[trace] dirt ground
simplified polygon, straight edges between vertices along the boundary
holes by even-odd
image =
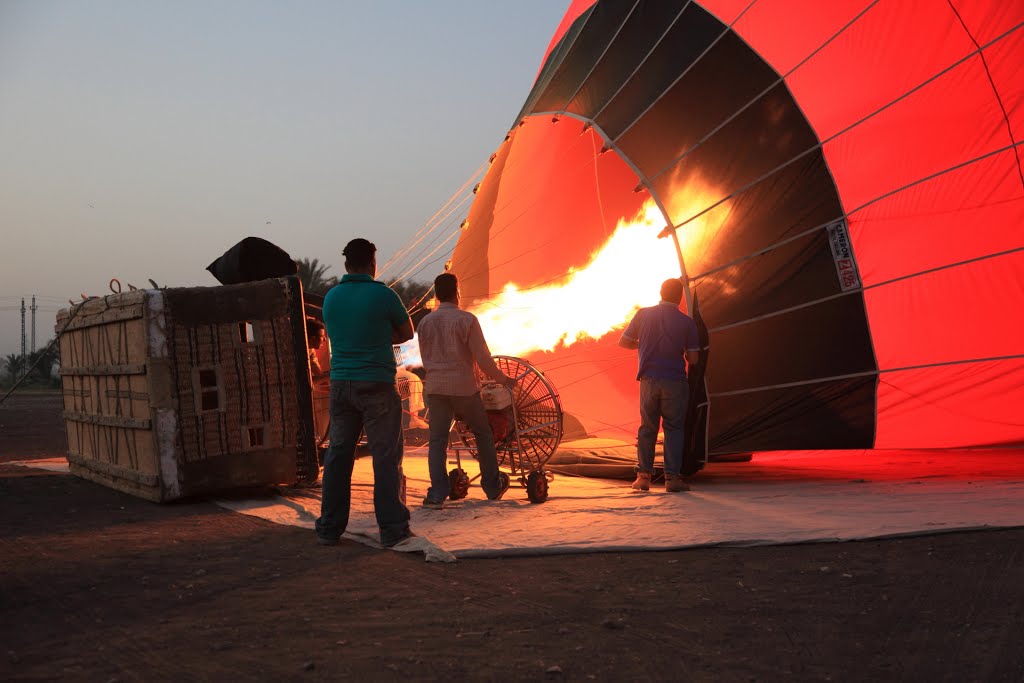
[[[426,564],[420,556],[375,550],[346,540],[338,547],[318,547],[310,531],[275,525],[200,501],[160,506],[66,475],[0,464],[0,680],[172,681],[189,680],[574,680],[685,680],[708,681],[837,680],[1024,681],[1024,530],[1017,529],[850,543],[459,561],[453,565]],[[17,396],[0,407],[0,461],[59,454],[63,448],[59,397]]]

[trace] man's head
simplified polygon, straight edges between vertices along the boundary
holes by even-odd
[[[680,279],[676,278],[671,278],[662,283],[660,292],[662,301],[674,303],[677,305],[681,302],[683,294],[683,285]]]
[[[434,289],[436,298],[441,302],[458,303],[459,297],[458,280],[455,274],[447,272],[436,277],[434,281]]]
[[[376,275],[375,245],[364,238],[357,238],[350,241],[341,252],[345,257],[345,267],[347,272],[351,274],[368,274],[372,277]]]
[[[307,340],[309,348],[314,349],[318,349],[321,345],[323,340],[323,336],[325,328],[323,323],[314,317],[307,316],[306,320]]]

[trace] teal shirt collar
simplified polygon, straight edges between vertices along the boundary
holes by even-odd
[[[370,282],[374,281],[374,278],[367,274],[362,273],[352,274],[346,273],[342,278],[341,282],[356,281],[363,281]]]

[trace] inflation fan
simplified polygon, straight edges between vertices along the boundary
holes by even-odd
[[[483,387],[481,393],[494,437],[500,476],[507,479],[515,478],[526,490],[529,500],[534,503],[542,503],[547,499],[549,482],[553,479],[553,474],[543,468],[557,448],[563,434],[563,414],[556,390],[540,370],[523,359],[507,356],[494,356],[495,363],[502,372],[517,380],[514,390],[492,382],[478,371]],[[456,467],[450,472],[451,500],[466,498],[471,480],[461,466],[461,454],[466,453],[477,459],[477,446],[475,436],[461,420],[455,420],[450,436],[451,449],[456,453]]]

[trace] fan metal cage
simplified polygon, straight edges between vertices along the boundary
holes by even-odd
[[[523,359],[509,356],[494,356],[495,363],[502,372],[517,380],[512,393],[512,406],[515,425],[503,439],[495,444],[499,466],[510,470],[513,475],[525,476],[529,472],[542,470],[559,445],[563,431],[563,414],[557,392],[552,384],[538,368]],[[476,445],[474,436],[465,425],[456,420],[453,436],[476,457]],[[485,385],[491,382],[478,370],[478,376]]]

